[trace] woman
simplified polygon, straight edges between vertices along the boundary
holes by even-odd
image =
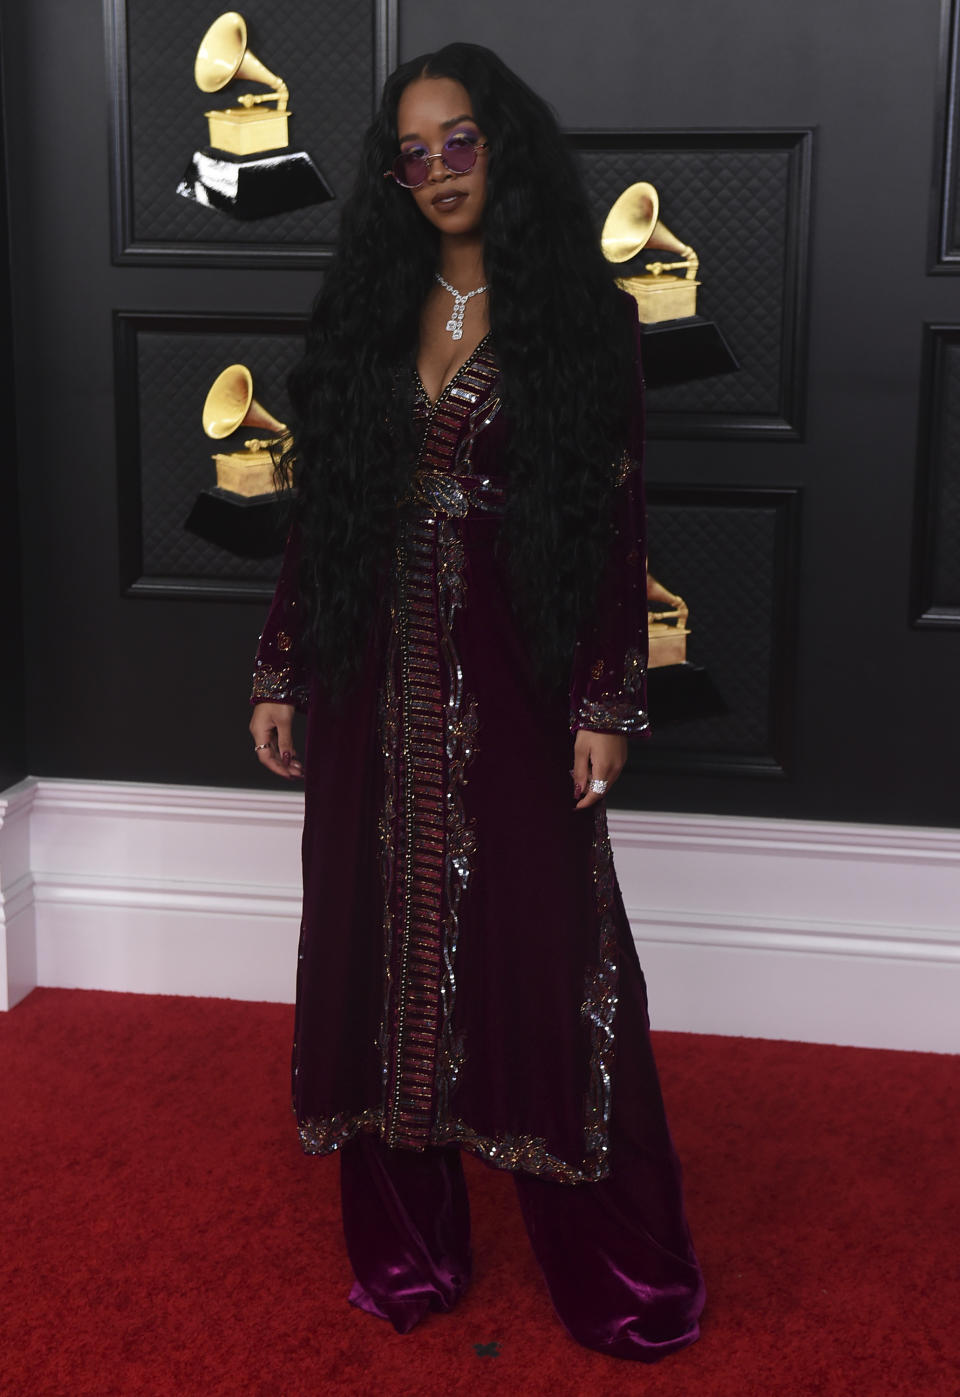
[[[280,468],[294,472],[297,513],[258,655],[250,729],[260,762],[282,777],[305,777],[304,894],[292,1070],[293,1105],[306,1152],[340,1152],[344,1231],[355,1274],[351,1301],[407,1333],[429,1309],[449,1310],[470,1278],[470,1246],[461,1149],[513,1173],[528,1231],[560,1317],[576,1340],[604,1352],[650,1362],[697,1339],[705,1290],[683,1211],[680,1167],[667,1126],[649,1039],[645,987],[612,866],[603,798],[625,763],[628,736],[644,733],[646,633],[642,489],[642,395],[635,304],[613,286],[574,166],[549,109],[487,49],[458,43],[399,67],[386,84],[379,114],[365,138],[361,176],[343,215],[339,254],[316,301],[303,361],[290,377],[294,437]],[[305,769],[292,749],[294,708],[308,711]]]

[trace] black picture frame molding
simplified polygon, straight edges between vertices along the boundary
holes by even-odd
[[[713,151],[780,150],[788,152],[787,206],[784,230],[784,274],[781,292],[782,321],[777,410],[771,414],[667,411],[651,408],[646,427],[650,438],[694,440],[717,439],[803,441],[805,429],[809,304],[808,285],[812,219],[812,179],[815,127],[782,128],[671,128],[667,129],[577,128],[565,132],[576,152],[611,150],[636,152],[639,164],[645,151]]]
[[[960,0],[941,0],[939,52],[936,85],[930,204],[928,222],[928,273],[932,275],[960,275],[960,243],[953,236],[960,190],[958,160],[960,149],[960,101],[958,97],[958,67],[960,63]]]
[[[133,146],[130,124],[129,70],[126,0],[103,0],[108,97],[108,160],[111,200],[111,257],[114,265],[178,265],[204,267],[279,267],[322,268],[334,257],[335,245],[291,245],[274,243],[186,242],[139,242],[134,235],[133,200]],[[373,0],[371,117],[377,107],[384,82],[397,63],[398,39],[398,0]]]
[[[947,390],[945,352],[950,347],[960,348],[960,323],[927,322],[923,327],[919,401],[910,614],[911,627],[921,630],[960,630],[960,604],[939,597],[937,527],[941,506],[946,452],[941,431]]]
[[[751,485],[668,484],[648,483],[646,491],[648,505],[696,506],[720,509],[772,508],[774,512],[774,573],[772,593],[770,684],[767,708],[768,745],[765,751],[749,753],[672,747],[659,749],[647,744],[632,744],[628,765],[621,779],[626,791],[642,795],[645,772],[665,772],[696,776],[739,776],[780,781],[792,779],[795,767],[797,660],[799,636],[799,569],[803,492],[800,486],[759,487]]]
[[[141,331],[185,333],[253,333],[295,335],[305,333],[309,317],[300,313],[251,314],[244,312],[223,312],[115,310],[113,314],[114,336],[114,379],[116,387],[116,424],[119,586],[122,597],[159,599],[258,602],[271,600],[275,585],[272,580],[171,577],[144,573],[143,561],[142,502],[140,459],[140,424],[137,338]]]

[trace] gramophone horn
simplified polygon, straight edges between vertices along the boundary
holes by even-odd
[[[210,437],[218,440],[223,439],[243,425],[268,431],[278,436],[286,432],[287,427],[260,405],[253,396],[252,375],[245,365],[234,364],[222,371],[209,389],[204,405],[202,417],[204,431]]]
[[[212,93],[220,90],[234,78],[261,83],[275,90],[279,94],[282,106],[288,94],[284,81],[269,70],[247,47],[247,28],[243,15],[232,11],[220,15],[208,29],[200,43],[195,62],[195,82],[203,92]]]
[[[659,198],[654,186],[645,182],[638,182],[627,188],[617,199],[607,215],[601,237],[602,249],[607,260],[616,264],[628,261],[646,247],[679,253],[683,258],[696,258],[694,250],[679,240],[659,219]]]

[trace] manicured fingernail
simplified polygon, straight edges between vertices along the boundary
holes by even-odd
[[[574,790],[575,798],[580,798],[583,788],[581,784],[578,781],[575,785]]]
[[[281,755],[281,759],[285,764],[289,764],[293,755],[288,751],[284,751]]]

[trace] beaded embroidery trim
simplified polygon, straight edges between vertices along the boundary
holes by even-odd
[[[294,666],[288,665],[278,670],[258,660],[253,678],[251,700],[258,702],[268,701],[292,703],[300,707],[306,707],[309,695],[309,686],[298,676]]]
[[[623,485],[629,476],[641,464],[625,449],[622,454],[615,463],[614,468],[615,483],[617,487]]]
[[[625,651],[623,685],[621,694],[605,696],[598,700],[582,699],[576,713],[570,715],[573,726],[603,731],[637,735],[650,727],[648,714],[642,706],[643,696],[643,680],[647,667],[644,653],[635,647]]]
[[[393,917],[397,949],[391,956],[396,976],[388,1009],[391,1043],[385,1112],[387,1144],[423,1146],[428,1142],[433,1110],[441,964],[440,929],[444,898],[445,848],[444,719],[436,606],[437,544],[435,520],[405,521],[399,546],[400,714],[400,769],[396,846],[401,858],[395,864]]]
[[[463,675],[453,636],[454,615],[464,602],[464,547],[454,525],[443,519],[438,525],[438,608],[441,652],[446,669],[447,696],[445,718],[447,766],[445,880],[445,914],[442,927],[442,966],[440,986],[441,1019],[436,1061],[437,1118],[445,1116],[464,1061],[463,1037],[454,1032],[453,1015],[456,990],[456,955],[459,936],[459,909],[473,869],[477,837],[465,814],[462,792],[467,778],[467,768],[476,750],[479,725],[477,698],[465,695]]]
[[[580,703],[575,719],[575,727],[606,732],[613,732],[629,735],[635,735],[647,730],[650,726],[648,713],[627,699],[615,699],[596,701],[583,699]]]
[[[379,1129],[382,1116],[379,1110],[369,1109],[355,1115],[338,1114],[334,1117],[321,1120],[309,1119],[298,1126],[298,1131],[304,1153],[322,1155],[334,1152],[361,1130]]]
[[[395,670],[399,640],[397,621],[397,598],[395,590],[390,603],[390,640],[386,659],[385,674],[379,697],[379,728],[383,765],[384,782],[381,808],[378,818],[381,881],[383,892],[382,930],[383,934],[383,1006],[378,1042],[381,1062],[382,1120],[385,1112],[390,1062],[390,1009],[393,993],[393,958],[394,936],[393,895],[395,871],[399,781],[397,755],[399,751],[401,706],[395,678]]]
[[[452,639],[453,615],[463,600],[463,547],[449,520],[467,513],[461,489],[449,470],[470,406],[495,381],[497,369],[481,362],[485,339],[444,388],[428,416],[397,553],[398,602],[394,629],[399,632],[400,680],[399,732],[383,745],[386,767],[400,770],[393,823],[398,833],[388,835],[381,859],[391,878],[385,937],[387,981],[381,1043],[384,1060],[384,1118],[387,1143],[423,1146],[429,1142],[436,1094],[445,1098],[455,1084],[463,1048],[453,1042],[452,1015],[459,899],[469,876],[473,836],[465,824],[459,790],[476,735],[476,704],[464,701],[462,672]],[[448,696],[444,704],[440,666],[445,666]],[[437,497],[443,502],[442,519],[429,507]],[[387,770],[387,796],[396,777]],[[403,867],[396,860],[402,849]]]
[[[614,919],[615,879],[605,804],[599,803],[595,806],[593,851],[595,891],[600,930],[598,965],[587,976],[581,1014],[587,1024],[591,1042],[590,1079],[586,1101],[585,1144],[587,1159],[593,1160],[597,1178],[608,1175],[609,1127],[612,1096],[612,1073],[615,1045],[615,1020],[618,997],[619,970]]]

